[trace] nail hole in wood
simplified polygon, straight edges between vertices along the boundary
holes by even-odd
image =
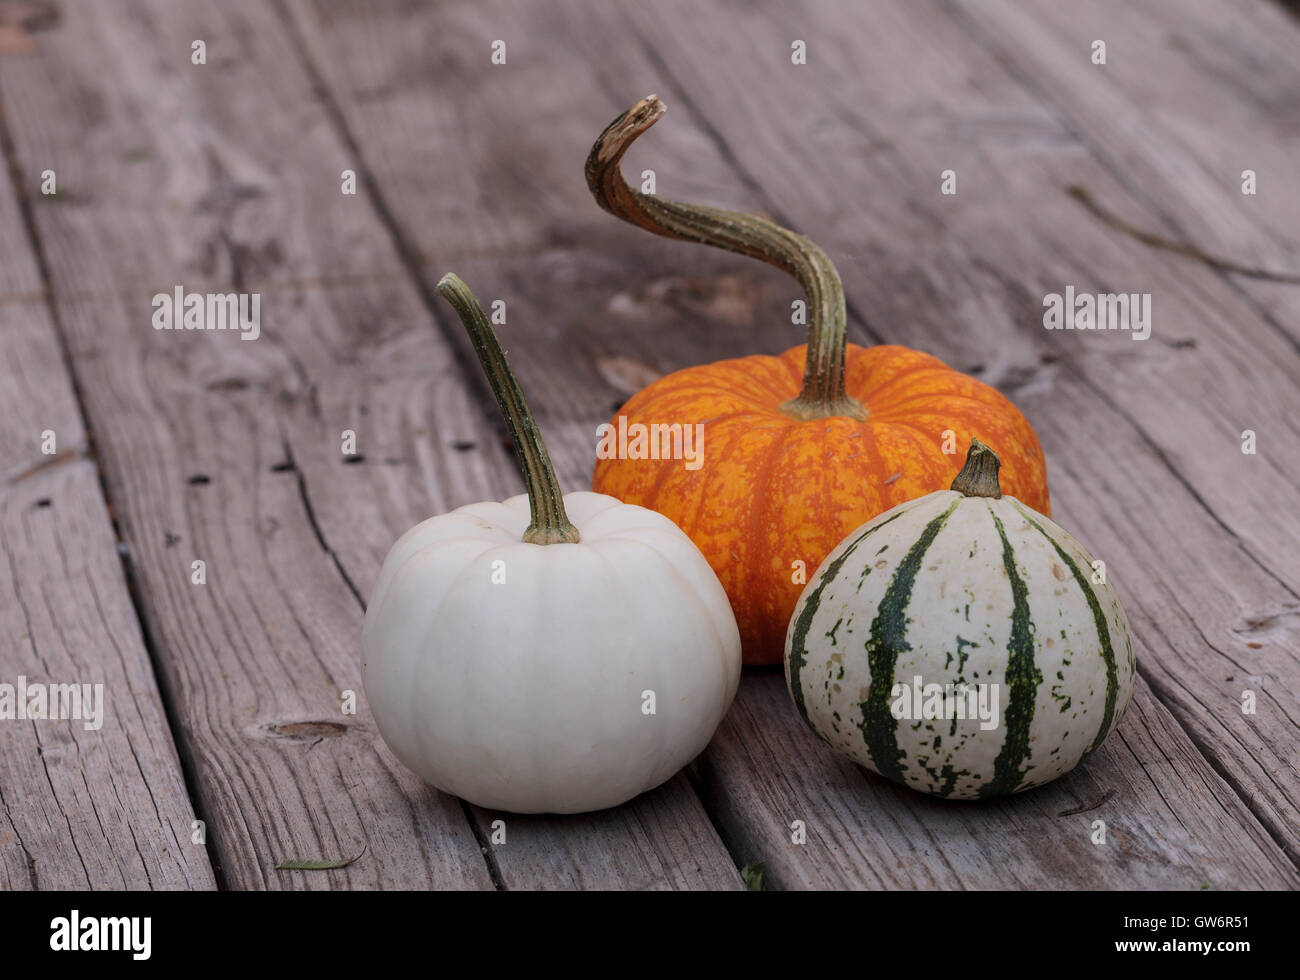
[[[196,474],[189,477],[188,482],[191,485],[206,485],[210,483],[210,477],[204,474]]]
[[[450,443],[453,449],[463,452],[475,449],[477,444],[474,441],[461,440]]]
[[[49,498],[40,498],[35,502],[35,506],[39,508],[47,508],[52,506],[52,500]]]
[[[270,468],[271,472],[280,473],[293,471],[295,467],[293,463],[289,461],[285,461],[274,464]]]
[[[355,454],[344,457],[344,462],[348,464],[358,464],[364,462],[365,458],[363,454]]]

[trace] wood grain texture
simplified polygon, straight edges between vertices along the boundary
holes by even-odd
[[[741,887],[739,875],[686,776],[681,773],[660,788],[640,796],[620,807],[591,814],[523,816],[472,808],[490,841],[494,822],[501,821],[506,833],[505,842],[491,847],[504,886],[511,889],[656,890],[734,890]]]
[[[690,786],[682,778],[615,814],[555,822],[511,818],[511,842],[485,855],[477,838],[483,816],[428,788],[394,761],[379,738],[362,697],[357,646],[364,598],[390,543],[413,522],[456,505],[518,491],[519,482],[493,422],[466,396],[460,367],[438,341],[413,285],[366,198],[340,194],[340,171],[357,165],[317,100],[285,25],[266,4],[112,4],[68,11],[30,59],[0,65],[19,160],[24,167],[56,166],[69,196],[36,211],[57,301],[89,408],[98,419],[108,483],[143,584],[145,611],[196,774],[225,879],[237,888],[491,887],[495,878],[508,887],[740,887],[737,872]],[[180,283],[190,290],[261,291],[263,336],[247,343],[233,334],[156,332],[150,328],[150,296]],[[360,855],[348,868],[324,872],[275,871],[285,859],[349,858]],[[208,65],[189,64],[190,40],[207,40]],[[207,562],[207,585],[191,585],[191,561]],[[341,714],[340,695],[357,691],[359,714]],[[356,432],[357,456],[342,456],[343,430]]]
[[[1293,55],[1300,24],[1277,3],[1194,1],[1189,3],[1105,4],[1091,11],[1046,3],[954,3],[979,41],[1080,138],[1151,215],[1153,231],[1254,270],[1254,274],[1226,274],[1259,316],[1300,346],[1300,307],[1294,287],[1300,283],[1300,248],[1294,231],[1300,221],[1300,198],[1294,179],[1296,154],[1300,151],[1300,67]],[[1105,67],[1071,56],[1081,42],[1088,50],[1094,38],[1111,38]],[[1257,174],[1257,194],[1242,194],[1242,171],[1249,169]]]
[[[0,491],[0,548],[6,559],[0,566],[0,682],[18,687],[20,676],[29,685],[103,685],[90,701],[80,700],[80,718],[10,719],[0,721],[0,890],[45,889],[210,889],[216,885],[203,841],[193,842],[193,822],[199,817],[190,801],[134,609],[131,604],[93,463],[74,459]]]
[[[0,719],[0,890],[116,888],[211,889],[216,884],[205,847],[191,839],[195,816],[124,573],[75,395],[67,372],[15,191],[7,171],[0,174],[0,376],[0,554],[0,680],[15,698],[20,676],[30,685],[102,685],[102,695],[81,704],[82,719]],[[45,432],[53,433],[55,455],[42,453]],[[99,718],[85,717],[97,702]]]
[[[1158,680],[1176,669],[1202,712],[1175,698],[1156,702],[1146,686],[1117,739],[1072,779],[1007,803],[961,813],[981,841],[1004,835],[1009,814],[1023,838],[1001,861],[967,854],[961,876],[948,870],[954,843],[902,817],[907,807],[855,770],[831,777],[834,760],[798,745],[769,679],[746,677],[736,709],[701,764],[702,789],[738,862],[766,859],[778,886],[877,882],[925,887],[941,882],[1013,887],[1020,882],[1244,887],[1293,885],[1295,779],[1284,690],[1292,689],[1286,639],[1250,674],[1270,695],[1269,716],[1244,717],[1223,684],[1235,670],[1201,635],[1231,636],[1245,608],[1287,609],[1284,581],[1247,543],[1270,520],[1274,544],[1296,534],[1295,522],[1275,526],[1293,492],[1282,477],[1245,478],[1233,415],[1254,398],[1266,421],[1284,422],[1294,351],[1224,282],[1112,233],[1064,193],[1070,182],[1122,194],[1113,174],[1034,92],[1025,89],[939,5],[778,8],[724,21],[714,8],[691,3],[664,7],[458,4],[396,19],[374,18],[357,5],[295,3],[291,8],[368,169],[399,246],[432,277],[451,267],[484,294],[508,298],[515,369],[530,392],[563,480],[581,481],[590,468],[595,427],[644,377],[733,353],[778,351],[799,340],[787,323],[793,285],[739,260],[644,237],[582,203],[580,160],[600,127],[637,97],[656,90],[674,109],[624,164],[628,174],[653,166],[663,195],[772,213],[831,249],[848,285],[856,339],[906,342],[998,385],[1025,409],[1046,443],[1057,517],[1107,560],[1136,622],[1147,673]],[[1041,297],[1065,287],[1152,291],[1159,317],[1153,340],[1043,332]],[[1077,786],[1114,780],[1117,836],[1144,851],[1156,867],[1087,844],[1070,859],[1041,844],[1059,834],[1057,813],[1081,806]],[[819,860],[746,851],[786,841],[789,804],[840,819]],[[1216,512],[1195,483],[1212,467],[1245,497]],[[444,221],[486,185],[494,197],[469,224]],[[434,167],[419,166],[445,138],[448,117],[468,120]],[[806,67],[788,64],[791,38],[808,38],[813,56]],[[939,196],[939,173],[950,166],[961,175],[957,198]],[[489,64],[492,39],[515,39],[507,67]],[[915,861],[887,864],[881,849],[915,854]],[[891,38],[862,57],[861,38]],[[1167,708],[1205,737],[1188,739]],[[517,213],[530,214],[538,232],[521,232]],[[1134,759],[1157,775],[1135,779]]]
[[[362,701],[356,717],[340,713],[340,692],[360,688],[356,644],[361,608],[316,535],[293,469],[277,470],[292,442],[288,420],[311,412],[313,379],[301,358],[309,351],[329,363],[337,337],[367,335],[359,309],[378,316],[394,301],[366,284],[325,291],[304,285],[266,290],[262,338],[246,343],[233,334],[160,332],[150,328],[150,295],[180,282],[190,290],[248,288],[273,265],[289,280],[351,265],[333,242],[360,244],[352,272],[368,269],[366,210],[314,208],[307,198],[314,166],[336,195],[340,153],[325,123],[301,116],[311,97],[301,81],[257,78],[258,66],[293,65],[292,53],[268,48],[275,38],[212,9],[190,18],[171,5],[119,4],[66,9],[58,27],[42,35],[34,57],[0,62],[7,119],[23,169],[55,168],[67,197],[34,205],[56,303],[98,439],[109,489],[142,586],[143,605],[195,775],[223,876],[232,887],[491,887],[488,870],[459,803],[423,788],[384,752]],[[366,854],[346,870],[277,873],[280,860],[352,857]],[[209,37],[213,55],[205,70],[187,61],[192,37]],[[191,585],[192,560],[207,562],[207,585]],[[265,99],[283,81],[284,104]],[[336,433],[328,449],[343,470]],[[282,183],[274,174],[281,166],[296,176]]]

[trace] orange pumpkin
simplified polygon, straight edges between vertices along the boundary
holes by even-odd
[[[652,95],[609,125],[587,161],[587,180],[599,204],[611,213],[658,234],[727,248],[777,265],[798,278],[809,294],[810,341],[777,357],[758,355],[687,368],[660,379],[632,397],[610,423],[608,444],[624,452],[598,452],[592,489],[656,510],[676,522],[704,553],[726,590],[740,628],[745,664],[780,664],[789,620],[804,584],[827,554],[853,529],[899,503],[948,487],[963,465],[961,450],[974,437],[1001,448],[1003,491],[1044,514],[1050,514],[1043,450],[1030,424],[1011,402],[990,386],[950,368],[932,356],[900,346],[860,347],[846,344],[843,291],[832,263],[814,243],[761,218],[639,194],[624,183],[617,166],[628,145],[663,114],[663,104]],[[676,432],[658,427],[699,425],[698,462],[666,457],[684,445],[658,446],[644,434]],[[642,433],[642,445],[627,453],[628,443],[613,433]]]

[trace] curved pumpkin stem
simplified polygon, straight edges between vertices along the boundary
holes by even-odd
[[[667,106],[652,94],[613,121],[598,138],[588,157],[585,168],[587,183],[598,204],[614,216],[661,236],[723,248],[774,265],[794,277],[806,291],[811,309],[804,381],[799,395],[781,407],[787,415],[806,420],[840,415],[861,419],[866,417],[865,407],[847,394],[844,381],[846,308],[842,285],[834,265],[824,251],[808,239],[759,216],[700,205],[687,204],[636,191],[625,182],[618,165],[632,143],[662,116]]]
[[[484,312],[468,286],[456,275],[448,272],[437,284],[436,290],[454,308],[467,332],[505,418],[523,474],[530,505],[531,521],[522,538],[523,542],[536,544],[575,543],[581,539],[578,530],[568,519],[559,485],[546,449],[523,394]]]

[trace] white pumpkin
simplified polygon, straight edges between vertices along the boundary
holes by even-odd
[[[826,557],[802,593],[786,637],[786,678],[795,705],[811,728],[834,749],[889,779],[935,795],[957,798],[997,796],[1039,786],[1069,771],[1104,742],[1120,721],[1133,693],[1135,662],[1128,624],[1117,596],[1081,545],[1054,522],[998,490],[996,453],[976,440],[953,487],[898,505],[854,531]]]
[[[364,687],[383,739],[406,766],[440,789],[484,807],[515,812],[581,812],[615,806],[666,781],[704,749],[735,696],[741,669],[739,632],[722,587],[700,551],[676,525],[658,513],[601,494],[579,492],[560,497],[547,454],[489,325],[465,285],[449,275],[437,287],[464,319],[511,427],[531,493],[504,501],[472,504],[423,522],[402,535],[386,557],[362,629]]]

